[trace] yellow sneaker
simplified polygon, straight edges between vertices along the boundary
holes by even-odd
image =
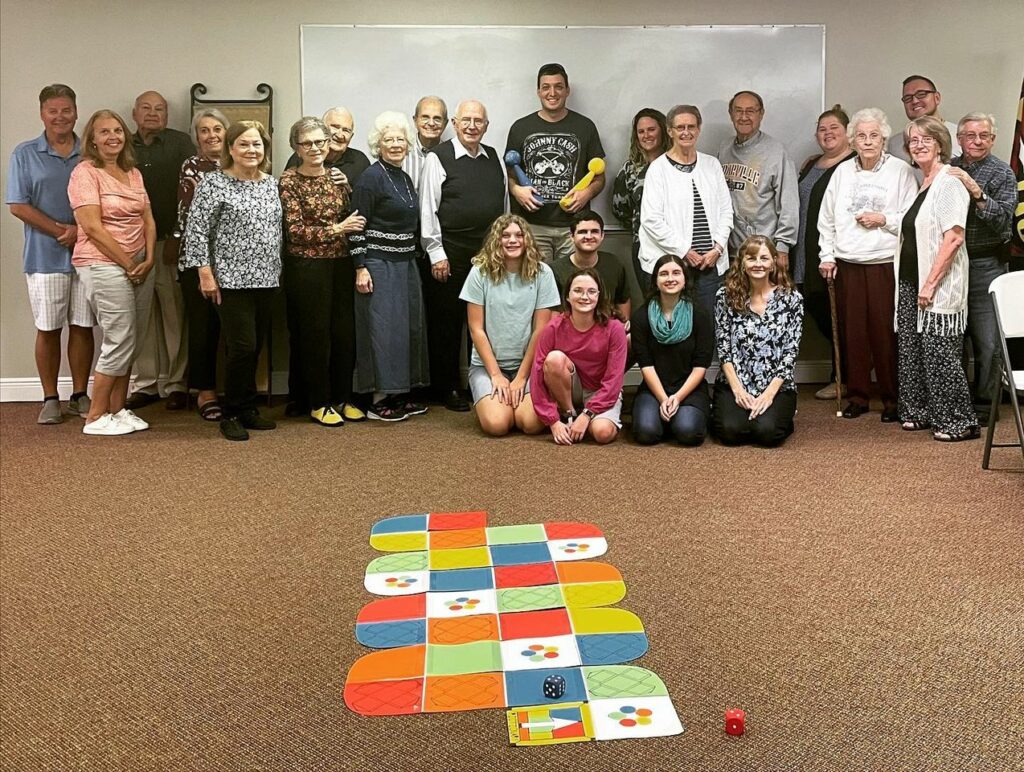
[[[313,410],[310,413],[311,420],[323,426],[331,427],[342,426],[344,423],[344,418],[334,410],[336,409],[329,405],[324,407]]]
[[[367,417],[365,413],[351,403],[345,403],[341,409],[341,414],[346,421],[357,422],[364,421]]]

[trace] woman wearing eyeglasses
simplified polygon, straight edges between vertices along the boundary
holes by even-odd
[[[556,444],[569,445],[580,442],[589,434],[598,444],[607,444],[615,439],[621,426],[622,388],[627,348],[626,336],[623,324],[612,316],[611,300],[604,291],[599,274],[592,268],[583,268],[572,274],[564,289],[562,313],[555,315],[542,332],[538,341],[530,380],[535,413],[549,427]]]
[[[347,235],[363,230],[366,220],[356,212],[350,212],[348,187],[334,184],[325,167],[330,138],[325,123],[314,117],[303,117],[290,128],[289,143],[300,159],[300,165],[283,173],[279,182],[283,214],[285,250],[282,279],[291,312],[289,316],[296,326],[294,341],[298,345],[290,365],[298,368],[311,420],[321,426],[339,427],[347,420],[364,420],[364,414],[350,403],[355,357],[354,297],[355,271],[348,253]]]
[[[948,168],[952,145],[951,135],[941,120],[929,115],[910,121],[903,133],[906,150],[925,176],[920,191],[901,221],[895,269],[898,283],[896,318],[899,366],[899,411],[902,428],[909,431],[931,429],[937,441],[953,442],[978,438],[980,432],[961,359],[967,317],[968,261],[964,234],[971,195]]]

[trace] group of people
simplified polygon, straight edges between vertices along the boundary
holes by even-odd
[[[484,433],[549,432],[558,444],[613,441],[621,428],[623,375],[635,361],[643,378],[633,406],[633,437],[646,445],[670,436],[685,445],[699,445],[710,431],[725,443],[781,444],[792,431],[797,398],[794,376],[804,309],[831,335],[824,282],[836,283],[848,418],[867,412],[874,368],[885,420],[951,441],[977,436],[978,420],[960,360],[964,333],[971,333],[980,373],[978,400],[991,399],[998,379],[993,324],[980,305],[1009,233],[1016,184],[1010,168],[990,155],[996,127],[991,116],[971,113],[952,129],[964,152],[951,166],[951,130],[934,116],[942,97],[929,79],[914,75],[903,84],[908,127],[895,138],[884,113],[871,107],[848,118],[839,106],[819,116],[816,136],[822,152],[798,171],[781,143],[760,130],[766,107],[756,92],[739,91],[728,104],[736,135],[715,156],[697,150],[703,116],[695,105],[642,109],[634,118],[628,159],[615,178],[612,210],[633,235],[633,270],[647,296],[632,309],[626,265],[601,249],[606,223],[589,205],[605,186],[601,138],[593,121],[568,108],[569,78],[561,64],[547,64],[537,74],[539,109],[512,124],[503,155],[484,143],[488,110],[478,99],[459,102],[446,142],[447,106],[438,96],[423,97],[411,117],[390,110],[376,117],[368,136],[369,158],[353,147],[354,120],[343,107],[296,121],[288,133],[293,154],[279,180],[270,175],[268,131],[256,121],[230,121],[212,107],[196,111],[189,135],[167,128],[167,102],[156,91],[139,95],[134,107],[135,134],[113,110],[98,110],[76,136],[76,94],[65,85],[47,86],[40,95],[43,136],[18,145],[12,157],[7,202],[26,228],[25,269],[37,331],[36,358],[45,396],[39,423],[64,420],[56,388],[62,327],[70,325],[68,352],[74,391],[66,411],[85,416],[85,434],[121,435],[149,427],[134,411],[165,394],[168,409],[183,409],[195,390],[199,415],[233,441],[276,425],[257,410],[257,363],[277,290],[286,295],[290,348],[288,413],[330,428],[367,418],[392,423],[426,412],[429,400],[459,412],[474,408]],[[86,393],[95,323],[102,334],[91,399]],[[469,336],[468,403],[459,387],[466,330]],[[715,356],[720,370],[711,394],[704,380]],[[217,391],[217,356],[223,343],[223,397]],[[136,390],[127,394],[134,365]]]

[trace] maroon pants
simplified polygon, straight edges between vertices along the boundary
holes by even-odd
[[[886,407],[896,406],[898,398],[897,369],[897,342],[894,330],[895,294],[895,280],[893,263],[865,265],[839,260],[836,281],[837,301],[844,355],[847,371],[843,373],[846,378],[849,399],[852,403],[868,406],[871,395],[871,371],[874,367],[880,399]]]

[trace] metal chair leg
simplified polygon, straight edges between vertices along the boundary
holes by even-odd
[[[989,465],[991,452],[993,446],[994,432],[998,417],[998,411],[1002,398],[1002,385],[1000,382],[1000,387],[998,392],[995,396],[990,405],[989,418],[986,434],[982,466],[983,470],[989,469]]]

